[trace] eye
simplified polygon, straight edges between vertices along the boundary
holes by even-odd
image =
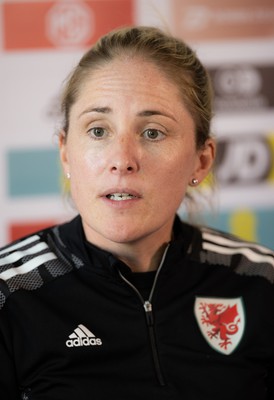
[[[106,134],[106,130],[104,128],[100,127],[95,127],[88,130],[89,135],[96,139],[99,139],[105,136]]]
[[[165,135],[160,130],[154,129],[147,129],[143,132],[143,136],[148,139],[151,140],[158,141],[156,140],[161,140],[163,139]]]

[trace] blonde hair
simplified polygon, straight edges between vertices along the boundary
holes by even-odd
[[[161,70],[165,73],[168,78],[176,84],[182,96],[182,100],[192,116],[195,123],[196,131],[196,144],[198,148],[204,145],[205,141],[210,137],[210,123],[212,115],[212,92],[210,80],[206,70],[192,49],[183,41],[163,32],[157,28],[151,27],[129,27],[115,30],[110,32],[98,40],[83,56],[78,64],[69,77],[64,88],[61,105],[63,116],[63,129],[67,135],[69,127],[69,119],[71,107],[76,101],[82,86],[89,77],[91,72],[97,68],[113,60],[124,56],[141,57],[148,61],[153,63]]]

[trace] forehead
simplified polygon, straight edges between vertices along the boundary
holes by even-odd
[[[172,79],[168,77],[166,73],[158,66],[154,63],[139,57],[132,57],[126,56],[102,64],[91,70],[84,77],[78,89],[78,95],[75,103],[80,103],[88,98],[93,99],[103,97],[107,100],[111,98],[116,98],[116,101],[123,102],[123,100],[132,102],[137,101],[152,101],[166,103],[167,105],[174,102],[182,107],[184,107],[179,88]]]

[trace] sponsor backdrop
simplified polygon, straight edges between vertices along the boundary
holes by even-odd
[[[1,125],[0,166],[0,246],[27,233],[69,218],[76,213],[62,194],[62,175],[58,159],[56,135],[60,121],[58,98],[63,81],[87,47],[101,35],[114,27],[136,24],[159,26],[184,39],[192,45],[210,72],[216,94],[214,107],[215,111],[213,131],[218,140],[218,154],[215,172],[215,186],[213,192],[205,184],[203,196],[211,199],[204,202],[199,220],[247,239],[258,241],[274,249],[274,18],[274,0],[225,0],[218,2],[211,0],[143,0],[45,1],[1,0],[0,7],[0,120]]]

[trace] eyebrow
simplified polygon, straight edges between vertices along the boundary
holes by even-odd
[[[88,108],[84,110],[84,111],[79,114],[79,119],[82,115],[93,112],[107,114],[107,113],[111,113],[111,108],[107,107],[91,107],[93,108]]]
[[[174,116],[170,115],[172,114],[167,113],[157,110],[143,110],[137,114],[137,116],[142,117],[147,117],[155,115],[164,116],[172,119],[177,122],[177,121]],[[94,112],[98,113],[107,114],[112,112],[113,110],[109,107],[91,107],[93,108],[88,108],[84,110],[84,111],[80,113],[79,118],[83,115]]]
[[[143,117],[156,115],[163,116],[170,118],[177,122],[177,120],[171,114],[156,110],[145,110],[140,112],[136,115]]]

